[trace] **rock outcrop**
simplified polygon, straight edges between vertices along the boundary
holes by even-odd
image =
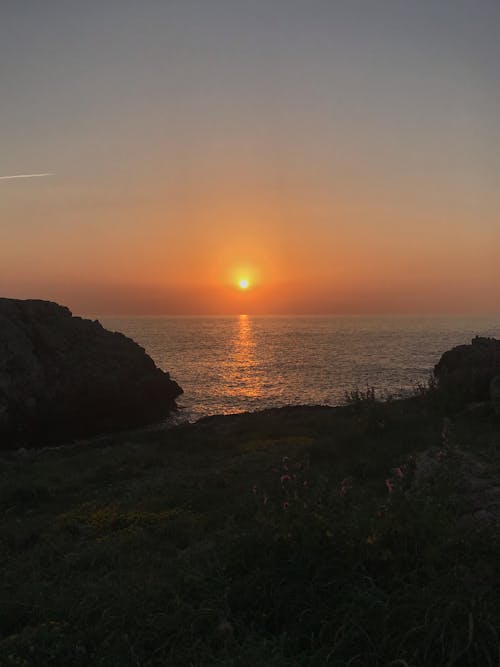
[[[460,407],[468,403],[492,401],[495,408],[500,405],[498,393],[500,370],[500,340],[476,336],[469,345],[460,345],[444,353],[433,371],[437,380],[439,389],[443,391],[449,400],[449,404],[453,407]]]
[[[161,420],[176,408],[175,399],[183,390],[166,373],[156,367],[153,361],[137,343],[122,334],[105,330],[99,322],[72,316],[68,308],[48,301],[0,299],[0,448],[41,444],[143,425]]]

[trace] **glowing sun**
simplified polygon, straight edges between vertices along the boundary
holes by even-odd
[[[248,289],[248,288],[250,284],[248,279],[243,278],[238,281],[238,285],[240,289],[244,290]]]

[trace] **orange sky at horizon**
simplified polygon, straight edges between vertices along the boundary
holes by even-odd
[[[391,215],[375,201],[359,202],[336,201],[335,224],[306,225],[307,216],[327,220],[332,210],[331,203],[322,211],[301,210],[296,202],[259,211],[252,201],[196,212],[179,210],[176,216],[187,235],[178,237],[175,224],[165,225],[162,213],[150,212],[147,223],[136,224],[133,210],[126,219],[120,210],[120,224],[107,217],[105,226],[92,221],[77,221],[91,232],[84,236],[63,235],[46,237],[44,224],[31,228],[29,240],[18,226],[21,252],[9,254],[0,271],[8,296],[23,298],[44,298],[60,301],[80,313],[117,314],[234,314],[369,313],[498,312],[495,286],[499,286],[500,243],[491,242],[495,234],[469,224],[462,211],[463,223],[455,222],[454,228],[426,210],[426,216],[414,214],[404,227],[397,224],[406,211],[393,211]],[[239,278],[249,278],[252,287],[244,294],[236,287]],[[46,200],[53,196],[37,184]],[[168,200],[158,205],[168,208]],[[118,223],[123,227],[117,235]]]

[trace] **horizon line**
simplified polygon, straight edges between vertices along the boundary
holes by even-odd
[[[127,313],[94,313],[89,314],[88,316],[100,317],[135,318],[176,317],[181,318],[199,318],[236,317],[246,316],[247,317],[409,317],[500,317],[500,312],[423,312],[409,313],[387,312],[374,312],[352,313],[347,312],[339,313],[225,313]]]

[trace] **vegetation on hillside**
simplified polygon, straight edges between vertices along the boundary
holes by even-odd
[[[499,665],[499,532],[495,514],[482,511],[472,487],[494,495],[500,466],[500,424],[493,414],[464,414],[444,420],[438,392],[433,388],[410,399],[378,402],[370,391],[356,393],[343,408],[288,408],[253,414],[211,418],[165,431],[112,436],[78,446],[4,455],[1,464],[0,503],[2,520],[0,602],[0,664],[33,666],[218,665],[306,666],[335,665],[382,666]]]

